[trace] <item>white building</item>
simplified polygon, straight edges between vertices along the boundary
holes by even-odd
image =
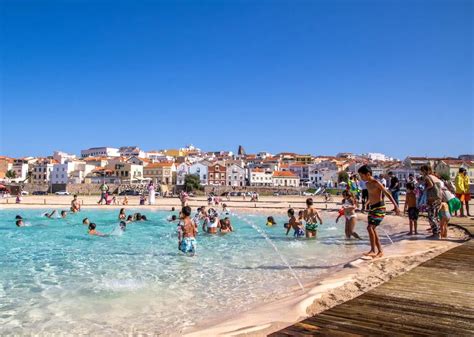
[[[236,164],[232,164],[226,167],[227,186],[239,187],[247,185],[246,184],[246,170],[241,166]]]
[[[62,164],[66,162],[67,161],[71,161],[76,159],[76,155],[70,154],[60,151],[54,151],[53,155],[53,159]]]
[[[180,164],[179,164],[176,169],[176,185],[179,186],[183,186],[185,182],[185,178],[187,174],[188,175],[190,171],[190,165],[187,164],[189,163],[184,162]]]
[[[275,187],[298,187],[300,183],[300,179],[297,175],[290,171],[274,171],[272,177],[272,185]]]
[[[79,184],[84,182],[85,177],[95,169],[95,165],[89,165],[84,161],[71,161],[60,164],[54,164],[52,173],[51,174],[51,184],[66,184],[70,183]]]
[[[208,183],[208,167],[211,163],[207,161],[201,161],[191,165],[189,168],[189,174],[199,175],[201,185],[207,185]]]
[[[310,171],[309,176],[309,182],[314,186],[334,186],[338,179],[338,172],[337,170],[322,168],[324,169],[314,170]]]
[[[29,160],[27,159],[14,159],[13,166],[12,164],[12,169],[15,173],[15,181],[22,181],[26,179],[29,171]]]
[[[96,147],[94,148],[90,148],[86,150],[81,150],[81,156],[82,158],[93,157],[119,157],[120,155],[119,149],[110,147]]]
[[[272,186],[272,172],[268,170],[264,170],[259,168],[254,168],[256,169],[251,169],[249,173],[249,182],[250,186]]]
[[[361,156],[364,157],[370,160],[371,161],[390,161],[394,160],[394,158],[386,156],[385,154],[379,153],[366,153]]]

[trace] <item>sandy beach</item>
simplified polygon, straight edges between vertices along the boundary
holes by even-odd
[[[349,300],[398,275],[407,271],[468,239],[468,235],[462,229],[450,227],[448,240],[426,240],[420,235],[415,238],[406,236],[384,247],[384,257],[379,259],[359,258],[337,268],[333,268],[318,279],[304,285],[305,291],[296,288],[281,299],[253,307],[236,315],[222,316],[215,320],[208,320],[190,328],[183,329],[180,333],[190,336],[235,336],[239,335],[264,336],[345,301]],[[303,208],[306,197],[301,196],[286,196],[284,197],[262,197],[258,203],[234,199],[224,202],[237,213],[252,212],[273,214],[286,212],[287,207]],[[1,201],[0,208],[67,208],[72,196],[25,196],[21,204],[14,204],[13,199]],[[181,206],[178,198],[157,199],[154,206],[138,206],[138,197],[129,197],[129,205],[125,208],[151,210],[164,210]],[[387,216],[383,223],[391,228],[391,234],[398,235],[407,231],[407,217]],[[78,197],[85,208],[104,209],[113,209],[122,207],[121,205],[97,206],[97,196]],[[325,209],[323,217],[335,217],[335,213],[328,210],[337,208],[336,202],[339,198],[327,204],[320,198],[316,197],[317,207]],[[189,201],[191,206],[207,205],[205,198],[193,198]],[[424,228],[429,225],[422,219],[419,224],[420,232],[424,232]],[[358,213],[358,221],[365,221],[365,215]]]

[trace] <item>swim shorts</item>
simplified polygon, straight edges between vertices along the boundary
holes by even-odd
[[[369,206],[368,217],[368,224],[371,225],[377,226],[381,223],[384,218],[386,212],[386,208],[384,202],[382,201],[375,204],[373,204]]]
[[[408,216],[410,220],[417,221],[419,217],[419,211],[417,207],[409,207],[408,210]]]
[[[298,228],[298,229],[294,231],[294,237],[301,237],[305,236],[305,232],[302,228]]]
[[[179,249],[184,253],[195,253],[196,247],[196,242],[195,238],[191,237],[187,237],[182,239]]]
[[[305,225],[306,230],[311,231],[315,231],[317,230],[319,225],[317,224],[319,223],[306,223],[306,227]]]

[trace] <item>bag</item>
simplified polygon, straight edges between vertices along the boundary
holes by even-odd
[[[451,214],[461,209],[462,205],[461,201],[458,198],[454,197],[448,201],[449,210]]]
[[[428,205],[434,204],[436,202],[441,200],[442,199],[442,195],[441,190],[438,185],[434,183],[433,179],[428,174],[428,177],[433,185],[432,188],[427,189],[427,199]]]

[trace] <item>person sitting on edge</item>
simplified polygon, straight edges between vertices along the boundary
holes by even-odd
[[[183,206],[180,214],[181,222],[178,228],[178,249],[182,252],[189,255],[194,256],[196,251],[196,240],[195,238],[197,233],[196,230],[195,225],[190,218],[191,212],[191,208],[188,206]]]
[[[367,228],[370,240],[371,250],[363,255],[375,258],[384,256],[383,255],[382,247],[376,229],[380,224],[385,216],[386,210],[385,204],[382,200],[382,195],[385,195],[393,203],[395,212],[398,216],[400,212],[398,205],[391,194],[380,182],[373,178],[371,167],[364,165],[357,170],[360,176],[366,183],[369,195],[368,200],[368,226]],[[377,247],[378,253],[374,252]]]
[[[293,208],[289,208],[291,209],[288,209],[287,214],[289,218],[289,222],[287,228],[286,234],[287,236],[291,228],[292,229],[294,230],[294,237],[301,237],[305,236],[305,232],[301,223],[297,221],[295,217],[295,213]]]
[[[317,235],[318,223],[318,219],[321,225],[323,224],[322,220],[318,212],[314,207],[313,209],[313,199],[309,197],[306,201],[307,208],[304,212],[304,219],[306,222],[306,227],[305,225],[306,232],[306,236],[307,238],[316,237]]]

